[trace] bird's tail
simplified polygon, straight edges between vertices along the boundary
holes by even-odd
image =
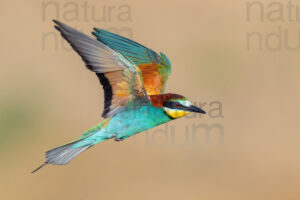
[[[33,171],[31,172],[34,173],[40,169],[44,166],[48,164],[61,165],[65,165],[81,153],[91,147],[95,144],[106,140],[110,138],[101,137],[97,137],[97,133],[102,130],[102,124],[106,122],[102,122],[84,133],[83,134],[83,135],[76,140],[72,142],[58,147],[48,151],[45,154],[46,160],[43,164]]]
[[[65,165],[82,152],[94,145],[85,145],[80,147],[74,148],[73,146],[82,141],[79,141],[81,140],[73,142],[67,144],[53,149],[46,152],[45,155],[46,159],[45,163],[44,163],[32,172],[33,173],[35,172],[44,166],[48,164],[61,165]]]

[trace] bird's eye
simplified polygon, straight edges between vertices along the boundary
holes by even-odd
[[[181,105],[180,104],[176,102],[175,104],[174,102],[174,106],[177,108],[179,108]]]

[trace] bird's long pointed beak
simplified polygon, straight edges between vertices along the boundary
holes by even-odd
[[[197,107],[192,105],[193,106],[190,106],[186,109],[191,112],[195,112],[199,113],[206,114],[206,112],[200,108]]]

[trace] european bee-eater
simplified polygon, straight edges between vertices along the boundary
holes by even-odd
[[[133,135],[147,130],[162,124],[184,116],[191,112],[206,113],[201,109],[193,105],[184,96],[170,93],[164,94],[166,82],[171,72],[171,64],[166,55],[162,53],[158,54],[146,47],[131,40],[96,27],[92,33],[98,39],[96,40],[58,21],[54,20],[55,28],[60,32],[63,37],[81,57],[88,69],[96,73],[104,90],[104,110],[102,116],[105,119],[97,125],[83,133],[78,139],[74,141],[46,152],[46,162],[32,172],[33,173],[42,167],[47,164],[61,165],[65,165],[79,154],[96,144],[106,140],[114,138],[117,141],[121,141]]]

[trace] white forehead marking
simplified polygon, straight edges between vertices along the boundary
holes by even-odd
[[[190,101],[186,100],[181,101],[183,100],[178,101],[183,105],[187,107],[188,107],[192,105]]]

